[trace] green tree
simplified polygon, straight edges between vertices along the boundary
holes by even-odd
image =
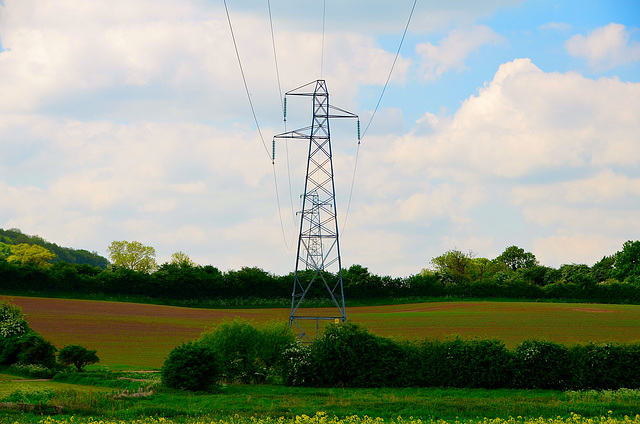
[[[530,252],[525,252],[525,250],[516,246],[511,246],[506,248],[502,254],[496,258],[496,260],[505,264],[512,270],[515,271],[522,268],[531,268],[539,264],[534,254]]]
[[[18,363],[23,364],[34,364],[41,365],[47,368],[54,368],[56,359],[55,354],[57,349],[53,344],[46,340],[38,333],[32,331],[18,338],[19,351],[17,355]]]
[[[0,241],[0,258],[7,259],[10,255],[11,257],[11,246]]]
[[[31,245],[24,243],[10,246],[11,254],[7,259],[10,262],[19,262],[26,265],[29,264],[35,265],[41,267],[47,267],[51,266],[51,261],[56,255],[46,248],[38,245]]]
[[[220,364],[218,356],[212,348],[201,343],[187,342],[173,349],[170,353],[161,370],[162,384],[175,389],[194,391],[199,391],[210,390],[216,383],[220,377]]]
[[[187,265],[192,267],[196,266],[195,262],[193,262],[187,254],[181,251],[177,251],[179,252],[176,252],[171,255],[170,264],[175,265]]]
[[[469,280],[469,273],[471,270],[472,260],[475,255],[471,251],[467,254],[455,249],[454,250],[450,250],[439,256],[432,259],[431,263],[441,275],[446,283],[458,283]]]
[[[236,317],[233,321],[227,318],[217,325],[211,331],[203,333],[197,342],[208,347],[219,354],[222,375],[229,382],[239,381],[245,383],[262,383],[278,364],[282,357],[283,352],[295,344],[295,336],[286,322],[272,322],[257,326],[252,322]]]
[[[613,265],[613,269],[611,273],[612,277],[620,281],[623,281],[629,278],[640,277],[640,241],[628,241],[624,243],[622,250],[615,254],[615,260]]]
[[[594,264],[591,268],[591,272],[595,279],[599,282],[605,281],[611,277],[611,275],[615,261],[615,255],[611,255],[609,256],[605,256],[598,262]]]
[[[140,272],[151,273],[157,269],[156,257],[156,253],[154,248],[150,246],[146,246],[139,242],[135,241],[130,242],[126,241],[113,241],[108,247],[109,257],[113,265]]]
[[[495,260],[490,260],[486,258],[473,258],[467,268],[468,272],[470,272],[472,279],[482,279],[489,276],[495,275],[496,273],[503,272],[507,270],[507,266],[503,263]]]
[[[85,347],[78,345],[67,345],[59,352],[58,357],[59,362],[67,366],[74,365],[78,372],[82,372],[85,366],[91,364],[98,363],[99,361],[96,350],[90,350]]]

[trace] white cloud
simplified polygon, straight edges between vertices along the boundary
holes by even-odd
[[[532,186],[525,186],[517,187],[512,191],[515,204],[533,203],[570,204],[602,204],[609,205],[622,204],[629,198],[640,198],[640,178],[633,178],[617,174],[609,169],[605,169],[591,178]]]
[[[479,91],[479,95],[468,98],[452,118],[440,119],[431,115],[425,118],[436,130],[432,135],[411,135],[397,140],[391,153],[399,169],[421,169],[427,166],[440,170],[441,175],[449,174],[459,179],[469,178],[469,173],[512,178],[529,175],[537,171],[559,167],[573,168],[590,165],[606,166],[639,164],[640,160],[640,146],[637,142],[637,135],[640,131],[640,116],[631,111],[640,110],[640,85],[607,78],[592,80],[575,73],[544,73],[527,59],[518,59],[500,66],[492,81]]]
[[[640,147],[636,141],[640,130],[640,116],[629,111],[640,110],[640,84],[622,82],[615,78],[588,79],[576,73],[544,73],[528,59],[518,59],[501,65],[492,80],[466,101],[453,116],[438,116],[428,112],[416,125],[416,130],[394,140],[388,152],[380,152],[376,159],[393,168],[386,176],[394,175],[406,185],[395,188],[396,198],[404,199],[402,213],[398,212],[393,216],[433,216],[445,232],[429,226],[444,248],[472,249],[481,255],[501,251],[506,243],[529,244],[546,265],[559,265],[565,261],[593,261],[613,252],[632,234],[640,234],[640,218],[635,217],[640,201],[640,180],[633,175],[640,163]],[[445,208],[436,193],[447,186],[449,195]],[[495,210],[493,214],[506,217],[487,220],[486,214],[492,203]],[[585,242],[573,257],[571,249],[561,254],[563,248],[579,245],[581,240]],[[384,187],[384,177],[379,177],[371,189]],[[504,208],[513,208],[512,215],[506,214]],[[497,236],[507,230],[514,234]],[[427,191],[418,187],[434,187]],[[380,215],[392,214],[389,209]]]
[[[200,263],[211,263],[224,269],[255,265],[274,272],[289,272],[296,251],[287,251],[282,240],[270,162],[252,120],[221,3],[177,0],[131,0],[119,7],[103,2],[67,0],[7,0],[0,10],[0,37],[6,50],[0,53],[0,200],[0,227],[18,227],[64,245],[102,251],[114,239],[138,240],[155,246],[160,260],[181,249]],[[404,275],[417,271],[448,248],[470,249],[485,257],[511,244],[538,244],[537,256],[553,261],[555,244],[569,247],[579,233],[593,250],[600,239],[606,254],[640,231],[638,182],[640,85],[612,78],[590,79],[573,72],[544,72],[525,58],[507,62],[453,114],[428,112],[417,93],[425,84],[408,79],[410,68],[421,66],[427,78],[435,79],[447,72],[464,70],[476,51],[504,39],[486,26],[474,26],[474,19],[513,1],[499,0],[471,3],[458,14],[459,4],[439,0],[416,10],[410,36],[460,24],[437,44],[420,44],[416,58],[400,57],[391,82],[406,87],[388,93],[389,107],[380,109],[361,151],[346,233],[342,227],[355,159],[355,121],[332,125],[339,218],[345,264],[361,263],[377,273]],[[382,16],[370,1],[362,15],[376,18],[347,25],[359,2],[338,5],[327,12],[347,11],[326,28],[324,70],[333,104],[354,111],[384,83],[395,53],[395,42],[412,2],[399,14],[400,6],[384,4],[391,16]],[[268,19],[251,4],[238,2],[230,10],[250,92],[266,142],[282,128]],[[283,91],[319,77],[322,38],[317,18],[306,16],[291,26],[297,11],[274,10],[277,49]],[[298,230],[293,218],[302,188],[307,150],[303,142],[278,143],[276,165],[285,235],[289,242]],[[289,104],[288,130],[308,125],[310,105],[304,98],[299,105]],[[416,102],[425,114],[407,131],[406,116],[415,116]],[[544,29],[562,30],[562,25],[549,24]],[[274,3],[275,9],[295,3]],[[398,91],[410,101],[398,100]],[[289,170],[293,188],[288,187]]]
[[[428,80],[432,80],[436,79],[446,72],[452,69],[459,71],[463,70],[465,67],[464,61],[471,53],[486,44],[495,44],[501,42],[504,38],[486,26],[475,26],[467,29],[451,31],[448,36],[441,40],[438,46],[428,42],[416,45],[416,51],[422,59],[421,68],[424,73],[424,79]]]
[[[636,42],[630,41],[630,32],[624,25],[616,23],[611,23],[605,26],[597,28],[588,34],[586,37],[580,34],[575,35],[565,42],[565,48],[570,55],[586,59],[592,68],[607,70],[622,65],[640,60],[640,42]]]
[[[609,255],[621,249],[622,243],[618,240],[603,236],[577,233],[569,235],[556,235],[546,238],[536,238],[533,243],[533,249],[536,253],[537,258],[543,265],[557,267],[563,264],[570,264],[572,263],[592,265],[602,259],[605,255]]]
[[[123,121],[164,119],[177,120],[191,119],[224,122],[233,117],[250,113],[226,17],[221,6],[175,0],[132,0],[122,7],[108,7],[99,2],[79,3],[73,0],[39,1],[8,1],[0,16],[0,37],[6,50],[0,53],[0,112],[11,113],[37,112],[58,115],[87,116],[91,119],[106,118]],[[395,54],[384,50],[371,37],[340,30],[325,33],[324,77],[331,81],[330,90],[342,93],[342,107],[354,106],[352,99],[361,84],[381,85],[385,80]],[[234,31],[251,96],[261,121],[281,122],[281,111],[275,105],[278,101],[275,67],[268,20],[254,11],[232,11]],[[283,24],[275,34],[282,87],[285,91],[320,77],[322,35],[317,32],[295,32]],[[392,80],[402,83],[411,61],[400,56]]]

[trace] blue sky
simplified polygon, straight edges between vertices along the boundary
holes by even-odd
[[[452,248],[492,259],[514,244],[534,253],[542,264],[593,263],[640,236],[640,4],[636,1],[419,1],[387,91],[360,148],[351,203],[346,214],[355,160],[355,126],[351,121],[331,124],[343,264],[360,263],[379,275],[405,276],[429,266],[430,259]],[[16,227],[66,246],[103,253],[112,240],[136,240],[156,248],[159,263],[167,260],[174,251],[185,251],[199,264],[212,264],[223,270],[254,266],[282,275],[295,266],[296,213],[303,184],[306,150],[300,142],[279,143],[275,167],[271,164],[255,125],[245,93],[222,0],[131,0],[114,2],[58,0],[4,0],[0,4],[0,228]],[[322,78],[326,79],[331,103],[360,115],[365,128],[386,80],[414,1],[327,0],[323,51],[322,47],[322,2],[272,0],[271,7],[282,91]],[[266,0],[227,1],[250,93],[266,145],[283,129]],[[310,124],[309,104],[290,101],[288,130]],[[281,206],[276,203],[274,172]]]

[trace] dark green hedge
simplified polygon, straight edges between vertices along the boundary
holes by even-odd
[[[299,345],[285,353],[287,364],[283,377],[285,384],[294,386],[353,387],[446,387],[495,389],[506,388],[570,390],[640,388],[640,344],[592,343],[570,347],[543,340],[526,340],[510,351],[500,340],[463,340],[458,338],[451,340],[427,340],[417,343],[398,341],[373,335],[355,323],[331,324],[323,336],[309,346]]]

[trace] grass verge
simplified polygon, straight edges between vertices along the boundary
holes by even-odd
[[[304,415],[313,416],[320,410],[332,417],[369,416],[388,420],[399,416],[420,418],[424,420],[444,420],[517,417],[569,418],[575,412],[583,417],[615,417],[634,416],[640,409],[640,390],[623,390],[604,392],[577,392],[514,390],[448,389],[443,388],[423,389],[412,388],[392,389],[295,388],[269,385],[232,385],[220,387],[215,393],[193,393],[162,389],[147,397],[129,397],[113,398],[114,394],[120,393],[120,389],[51,382],[25,382],[13,381],[0,384],[0,402],[17,401],[44,402],[51,405],[63,406],[65,416],[98,416],[111,419],[126,420],[155,416],[184,421],[191,417],[202,417],[205,422],[236,416],[243,418],[291,418]],[[15,417],[15,413],[4,413]]]

